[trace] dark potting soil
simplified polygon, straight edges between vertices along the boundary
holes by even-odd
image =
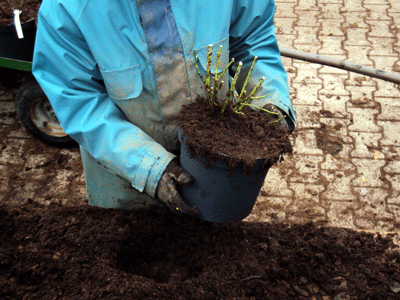
[[[318,227],[310,223],[305,225],[291,225],[241,222],[216,224],[196,219],[168,214],[105,209],[85,206],[67,207],[52,205],[46,207],[32,201],[21,205],[0,205],[0,299],[202,299],[400,299],[400,259],[399,248],[394,242],[398,236],[373,234],[338,228]]]
[[[5,0],[0,0],[0,25],[5,25],[14,24],[14,10],[11,8],[17,8],[23,12],[20,15],[21,22],[25,22],[32,19],[36,18],[42,0],[9,0],[10,4]],[[20,1],[24,2],[22,8],[18,8],[18,4],[22,2]]]
[[[282,128],[279,123],[273,122],[274,116],[261,111],[256,111],[246,106],[243,115],[235,113],[230,108],[221,114],[222,102],[219,107],[211,107],[204,98],[198,97],[195,102],[183,107],[178,117],[178,123],[186,139],[185,143],[187,146],[192,156],[202,156],[213,162],[220,160],[224,161],[228,165],[231,170],[237,166],[247,170],[251,169],[259,158],[265,158],[264,166],[268,168],[279,161],[283,161],[283,154],[292,153],[292,147],[287,134]]]

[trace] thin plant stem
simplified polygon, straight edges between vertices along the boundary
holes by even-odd
[[[239,99],[241,99],[245,93],[245,90],[247,86],[248,82],[254,68],[255,64],[257,60],[257,56],[255,56],[252,64],[246,78],[244,83],[240,94]]]
[[[206,88],[207,98],[209,101],[211,105],[212,103],[212,99],[210,83],[211,81],[211,59],[213,47],[211,44],[208,47],[207,59],[206,68],[206,80],[205,78],[206,84],[205,82]]]
[[[218,96],[220,87],[218,86],[220,85],[219,82],[218,70],[220,63],[221,53],[222,49],[222,45],[220,45],[217,54],[217,62],[215,67],[214,84],[214,97],[215,101],[218,101]],[[222,85],[221,86],[222,88]]]
[[[197,72],[199,76],[203,82],[205,84],[206,84],[205,80],[199,69],[197,62],[198,58],[197,51],[198,50],[194,49],[194,61]]]
[[[268,109],[261,108],[257,106],[250,104],[246,104],[246,106],[248,106],[253,107],[268,113],[271,114],[278,115],[278,113],[272,111],[266,110]]]
[[[231,86],[227,96],[224,102],[224,105],[221,112],[224,113],[224,112],[226,108],[229,104],[230,101],[233,96],[234,91],[236,83],[242,67],[243,63],[241,62],[239,62],[238,66],[235,73],[234,78],[233,78]]]
[[[267,95],[266,95],[258,97],[253,97],[253,96],[257,91],[261,85],[265,80],[265,77],[262,77],[250,93],[249,96],[246,97],[239,102],[241,102],[238,110],[241,111],[246,104],[248,104],[251,100],[256,99],[258,99],[263,98],[269,96]]]
[[[243,65],[243,63],[239,62],[230,87],[228,91],[221,110],[221,114],[225,112],[226,108],[230,107],[236,114],[243,114],[242,109],[247,106],[255,108],[265,112],[269,115],[278,115],[278,113],[253,105],[249,103],[252,100],[268,97],[270,95],[254,96],[262,84],[266,80],[263,76],[247,96],[246,88],[258,58],[255,56],[244,82],[240,93],[236,100],[234,95],[237,81]],[[213,48],[213,45],[209,44],[206,61],[206,74],[205,78],[201,73],[197,61],[198,60],[197,49],[194,50],[194,59],[195,67],[200,78],[204,83],[206,91],[208,103],[212,106],[217,104],[219,91],[221,90],[224,84],[223,78],[225,74],[235,61],[234,58],[224,68],[220,75],[218,72],[221,62],[222,45],[220,45],[217,54],[217,61],[215,67],[214,82],[214,86],[211,88],[211,60]],[[286,116],[284,116],[270,123],[278,122]]]

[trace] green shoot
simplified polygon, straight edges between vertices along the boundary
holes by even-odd
[[[231,108],[236,114],[243,114],[242,110],[247,106],[255,108],[273,115],[278,115],[278,113],[250,104],[251,100],[260,99],[270,96],[269,95],[255,96],[265,79],[263,76],[250,92],[246,97],[246,88],[258,58],[255,57],[245,79],[240,93],[236,100],[235,97],[236,84],[240,74],[243,64],[242,62],[239,62],[235,74],[228,92],[223,102],[221,113],[225,112],[227,108]],[[224,83],[222,79],[227,71],[236,60],[232,59],[219,75],[218,72],[221,61],[221,57],[222,45],[220,45],[217,54],[217,61],[215,66],[214,85],[215,86],[211,87],[211,61],[213,45],[209,45],[208,49],[206,67],[206,78],[201,73],[197,62],[198,58],[197,51],[194,49],[194,61],[197,72],[199,75],[205,86],[208,103],[212,106],[216,105],[218,100],[218,95]],[[279,122],[283,117],[270,123]]]
[[[7,4],[8,2],[9,9],[10,9],[12,14],[14,14],[14,10],[16,9],[14,5],[18,6],[17,7],[17,9],[22,9],[22,8],[24,4],[25,0],[18,1],[14,1],[6,0]],[[4,11],[3,12],[4,14]]]

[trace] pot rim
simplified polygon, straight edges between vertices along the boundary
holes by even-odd
[[[11,33],[9,32],[15,33],[15,24],[13,23],[9,24],[1,24],[0,27],[0,32],[5,33]],[[37,17],[36,17],[21,23],[23,30],[25,30],[32,27],[33,23],[36,28],[36,22]],[[34,20],[35,22],[33,22]]]

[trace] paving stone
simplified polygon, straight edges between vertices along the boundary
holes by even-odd
[[[293,48],[293,41],[297,38],[296,34],[283,34],[277,37],[278,44],[279,42],[280,47],[285,48]]]
[[[391,9],[388,10],[388,14],[392,19],[394,32],[396,28],[398,30],[400,27],[400,9],[399,9],[396,11],[391,12],[390,13]],[[397,5],[399,5],[400,3],[396,1]]]
[[[346,81],[345,83],[348,89],[352,92],[354,91],[353,87],[357,87],[354,89],[362,93],[366,93],[370,91],[370,88],[366,86],[370,86],[374,87],[372,91],[376,91],[376,87],[377,85],[375,80],[370,77],[363,74],[356,73],[354,72],[350,72],[349,77]],[[372,61],[370,61],[371,63],[372,65]]]
[[[384,56],[378,56],[370,55],[370,59],[373,60],[376,66],[379,66],[379,70],[382,70],[388,72],[393,72],[395,68],[395,64],[397,63],[398,59],[398,57],[396,56],[388,56],[390,55]]]
[[[18,164],[23,164],[25,161],[23,157],[22,158],[23,149],[20,144],[24,144],[25,140],[18,141],[18,143],[10,140],[6,141],[2,140],[4,141],[3,147],[0,151],[0,165],[6,165],[11,164],[9,165]]]
[[[295,11],[297,14],[297,15],[301,14],[301,18],[298,18],[298,20],[296,20],[296,27],[306,27],[304,28],[313,27],[317,27],[315,29],[317,32],[320,26],[319,22],[311,23],[310,24],[310,20],[316,20],[317,16],[320,14],[319,10],[303,10],[302,9],[302,7],[297,7],[296,6]],[[302,10],[303,11],[299,12],[300,8]]]
[[[295,35],[296,33],[296,32],[293,28],[293,23],[297,21],[296,20],[295,18],[284,18],[286,17],[279,18],[275,17],[275,23],[276,33],[278,34],[282,34]]]
[[[390,20],[392,19],[388,16],[387,11],[390,7],[387,2],[385,3],[380,3],[364,2],[364,8],[368,9],[368,14],[366,18],[366,21],[371,20],[377,20],[379,21]]]
[[[385,167],[382,169],[386,172],[384,173],[395,173],[400,174],[400,160],[391,160],[393,161],[389,161]],[[400,182],[399,183],[400,185]]]
[[[297,133],[296,140],[295,139],[296,149],[296,154],[313,155],[321,155],[323,154],[322,150],[318,148],[315,136],[315,134],[314,130],[306,130],[306,129]]]
[[[385,183],[383,175],[381,169],[386,164],[384,160],[367,159],[363,159],[353,158],[352,162],[356,165],[359,176],[352,181],[352,185],[356,187],[361,187],[378,188],[387,187],[387,183]],[[362,179],[365,178],[365,180]]]
[[[380,105],[381,109],[381,113],[377,116],[377,120],[399,121],[400,121],[400,102],[397,98],[375,97],[375,98]]]
[[[371,30],[368,33],[368,37],[381,37],[390,38],[395,37],[395,33],[391,30],[392,20],[388,21],[378,20],[367,20],[367,22],[370,26]]]
[[[354,174],[350,175],[349,172],[332,170],[321,170],[321,176],[323,176],[324,180],[327,184],[326,190],[322,193],[321,197],[325,199],[345,201],[351,201],[356,199],[352,192],[352,188],[351,184],[353,179],[356,175]]]
[[[297,26],[296,28],[297,34],[297,38],[294,43],[297,44],[304,44],[319,45],[320,43],[319,39],[318,39],[317,35],[319,28],[317,27],[304,26],[304,27]]]
[[[390,7],[387,11],[389,15],[393,13],[399,13],[400,11],[400,2],[398,1],[393,0],[391,1],[390,2]]]
[[[349,132],[349,135],[353,138],[354,142],[354,148],[350,155],[354,158],[373,158],[376,150],[379,146],[379,142],[382,137],[381,134],[366,132]],[[383,154],[380,154],[382,160]]]
[[[392,220],[394,216],[390,213],[387,205],[385,202],[386,197],[388,196],[388,192],[386,189],[370,188],[354,188],[354,192],[360,194],[359,199],[359,209],[355,213],[356,218],[362,218],[369,217],[376,220],[381,219]]]
[[[366,46],[359,46],[347,45],[348,44],[344,45],[344,49],[348,52],[349,57],[351,57],[351,59],[347,59],[347,61],[354,64],[358,64],[362,66],[373,67],[374,63],[372,62],[374,61],[369,58],[369,53],[371,52],[372,46],[364,45]]]
[[[366,132],[377,132],[377,133],[382,131],[382,128],[375,123],[375,115],[379,113],[379,111],[375,109],[358,108],[354,107],[349,107],[348,106],[347,111],[352,114],[352,118],[353,124],[349,126],[349,130],[351,131]]]
[[[294,191],[295,195],[295,199],[299,199],[308,201],[308,203],[313,202],[313,206],[314,206],[320,203],[319,197],[322,191],[323,192],[325,188],[323,185],[317,185],[306,183],[290,183],[290,188]]]
[[[303,52],[318,53],[318,52],[321,47],[320,43],[308,44],[300,44],[295,41],[293,43],[293,49],[298,50]]]
[[[317,64],[312,64],[298,61],[294,61],[296,62],[293,62],[293,67],[295,67],[297,71],[296,75],[293,81],[291,82],[296,83],[300,83],[305,86],[309,85],[310,84],[322,84],[322,80],[318,77],[318,73],[321,66]]]
[[[323,178],[321,178],[319,171],[319,164],[323,161],[324,157],[319,155],[311,155],[299,154],[295,153],[293,156],[293,161],[296,163],[293,167],[293,173],[288,177],[288,181],[292,183],[292,182],[297,183],[309,183],[315,185],[323,184]]]
[[[391,222],[385,222],[387,226],[391,226],[390,225],[393,227],[385,231],[393,231],[397,232],[397,228],[398,220],[400,220],[400,205],[398,202],[398,197],[397,199],[396,198],[397,202],[396,204],[388,204],[388,211],[392,212],[394,217],[394,220]],[[395,224],[394,226],[392,225]]]
[[[268,222],[275,223],[273,222],[281,223],[287,221],[287,212],[291,202],[292,201],[285,197],[259,197],[253,209],[253,212],[244,221],[258,221],[261,219],[266,221],[264,222]]]
[[[321,30],[319,31],[319,35],[320,37],[331,36],[338,36],[343,37],[344,35],[342,23],[340,23],[335,19],[323,19],[323,23],[322,21],[320,25],[321,26]]]
[[[364,0],[353,0],[351,1],[344,1],[342,2],[343,6],[341,7],[341,11],[342,15],[348,15],[344,12],[348,12],[352,17],[354,15],[358,17],[357,12],[361,11],[365,11],[365,9],[363,6]]]
[[[313,202],[305,200],[299,199],[301,201],[296,201],[292,202],[290,206],[286,210],[286,218],[287,222],[299,224],[304,224],[309,222],[322,223],[326,223],[327,221],[326,209],[323,206],[313,205]]]
[[[387,174],[386,176],[385,174],[385,179],[389,181],[391,185],[391,193],[387,200],[388,205],[389,204],[393,204],[400,205],[400,174]]]
[[[310,84],[304,85],[301,83],[294,83],[293,82],[292,87],[296,92],[296,98],[292,100],[294,105],[300,104],[301,105],[308,105],[321,106],[322,109],[322,104],[320,100],[317,99],[317,96],[318,92],[322,87],[322,85],[318,84]]]
[[[294,13],[294,7],[297,6],[297,1],[295,1],[291,3],[287,2],[278,2],[276,3],[276,7],[275,18],[297,18],[297,14]]]
[[[300,10],[307,10],[305,11],[312,10],[318,10],[317,1],[315,0],[298,0],[298,6],[295,7],[295,9]]]
[[[347,107],[358,107],[367,108],[378,109],[378,101],[374,101],[373,93],[377,90],[373,81],[373,86],[368,86],[369,81],[365,81],[366,77],[360,76],[358,77],[354,77],[350,80],[346,80],[346,87],[350,92],[350,98],[348,104],[347,102]]]
[[[352,9],[342,9],[342,15],[345,19],[345,24],[344,22],[342,26],[345,28],[350,28],[348,27],[355,28],[369,28],[369,26],[365,21],[365,19],[368,15],[368,11],[367,13],[366,9],[361,6],[358,6]],[[348,3],[355,3],[352,1],[345,1]]]
[[[338,226],[342,227],[343,226],[352,228],[353,226],[354,228],[354,218],[352,214],[352,212],[354,209],[354,203],[350,202],[342,201],[339,202],[337,201],[331,203],[329,209],[327,213],[328,221],[329,219],[329,224],[332,224],[332,226]]]
[[[399,86],[393,83],[382,80],[376,80],[377,84],[377,91],[375,92],[375,96],[378,97],[387,97],[394,98],[398,99],[399,97],[400,89],[399,91]]]
[[[297,126],[303,128],[303,129],[308,128],[319,128],[320,126],[321,107],[317,106],[305,105],[296,105],[295,109],[298,117],[297,120]]]
[[[367,230],[368,232],[369,228],[374,228],[378,232],[388,232],[395,231],[396,226],[393,226],[394,223],[395,225],[395,221],[389,220],[373,220],[365,218],[354,219],[354,224],[355,228]]]
[[[346,106],[349,100],[349,97],[345,96],[335,96],[331,94],[323,94],[322,95],[323,91],[322,89],[319,99],[323,101],[323,107],[324,109],[333,113],[338,112],[345,112],[346,110]]]
[[[372,56],[394,56],[398,54],[394,51],[393,46],[397,39],[393,38],[380,37],[370,36],[372,37],[368,37],[368,40],[371,42],[372,50],[368,53]]]
[[[354,25],[346,29],[346,38],[343,44],[345,46],[370,46],[371,42],[367,40],[367,33],[369,32],[369,28],[367,27],[361,27]]]
[[[268,172],[267,177],[265,181],[262,189],[261,196],[265,196],[269,197],[271,196],[292,197],[293,192],[288,186],[287,176],[290,175],[291,171],[288,167],[285,168],[281,165],[270,168]],[[281,170],[285,170],[285,171],[289,170],[289,172],[281,172]]]
[[[344,21],[344,17],[339,13],[341,8],[342,8],[342,4],[340,3],[334,3],[330,2],[329,3],[325,3],[325,4],[320,6],[321,14],[320,12],[319,18],[322,19],[335,19],[339,22],[340,22]]]
[[[377,124],[383,128],[383,137],[381,141],[380,142],[381,145],[391,145],[400,146],[400,134],[399,136],[400,128],[400,122],[388,121],[377,121]]]
[[[327,56],[336,55],[345,55],[345,51],[343,48],[343,43],[345,39],[343,36],[324,36],[319,38],[321,42],[322,46],[323,47],[319,50],[319,54]]]
[[[320,95],[324,95],[328,97],[333,96],[349,96],[349,91],[345,88],[344,83],[344,82],[347,77],[347,75],[332,74],[320,74],[320,76],[323,80],[324,84],[323,83],[323,88],[319,92]]]

